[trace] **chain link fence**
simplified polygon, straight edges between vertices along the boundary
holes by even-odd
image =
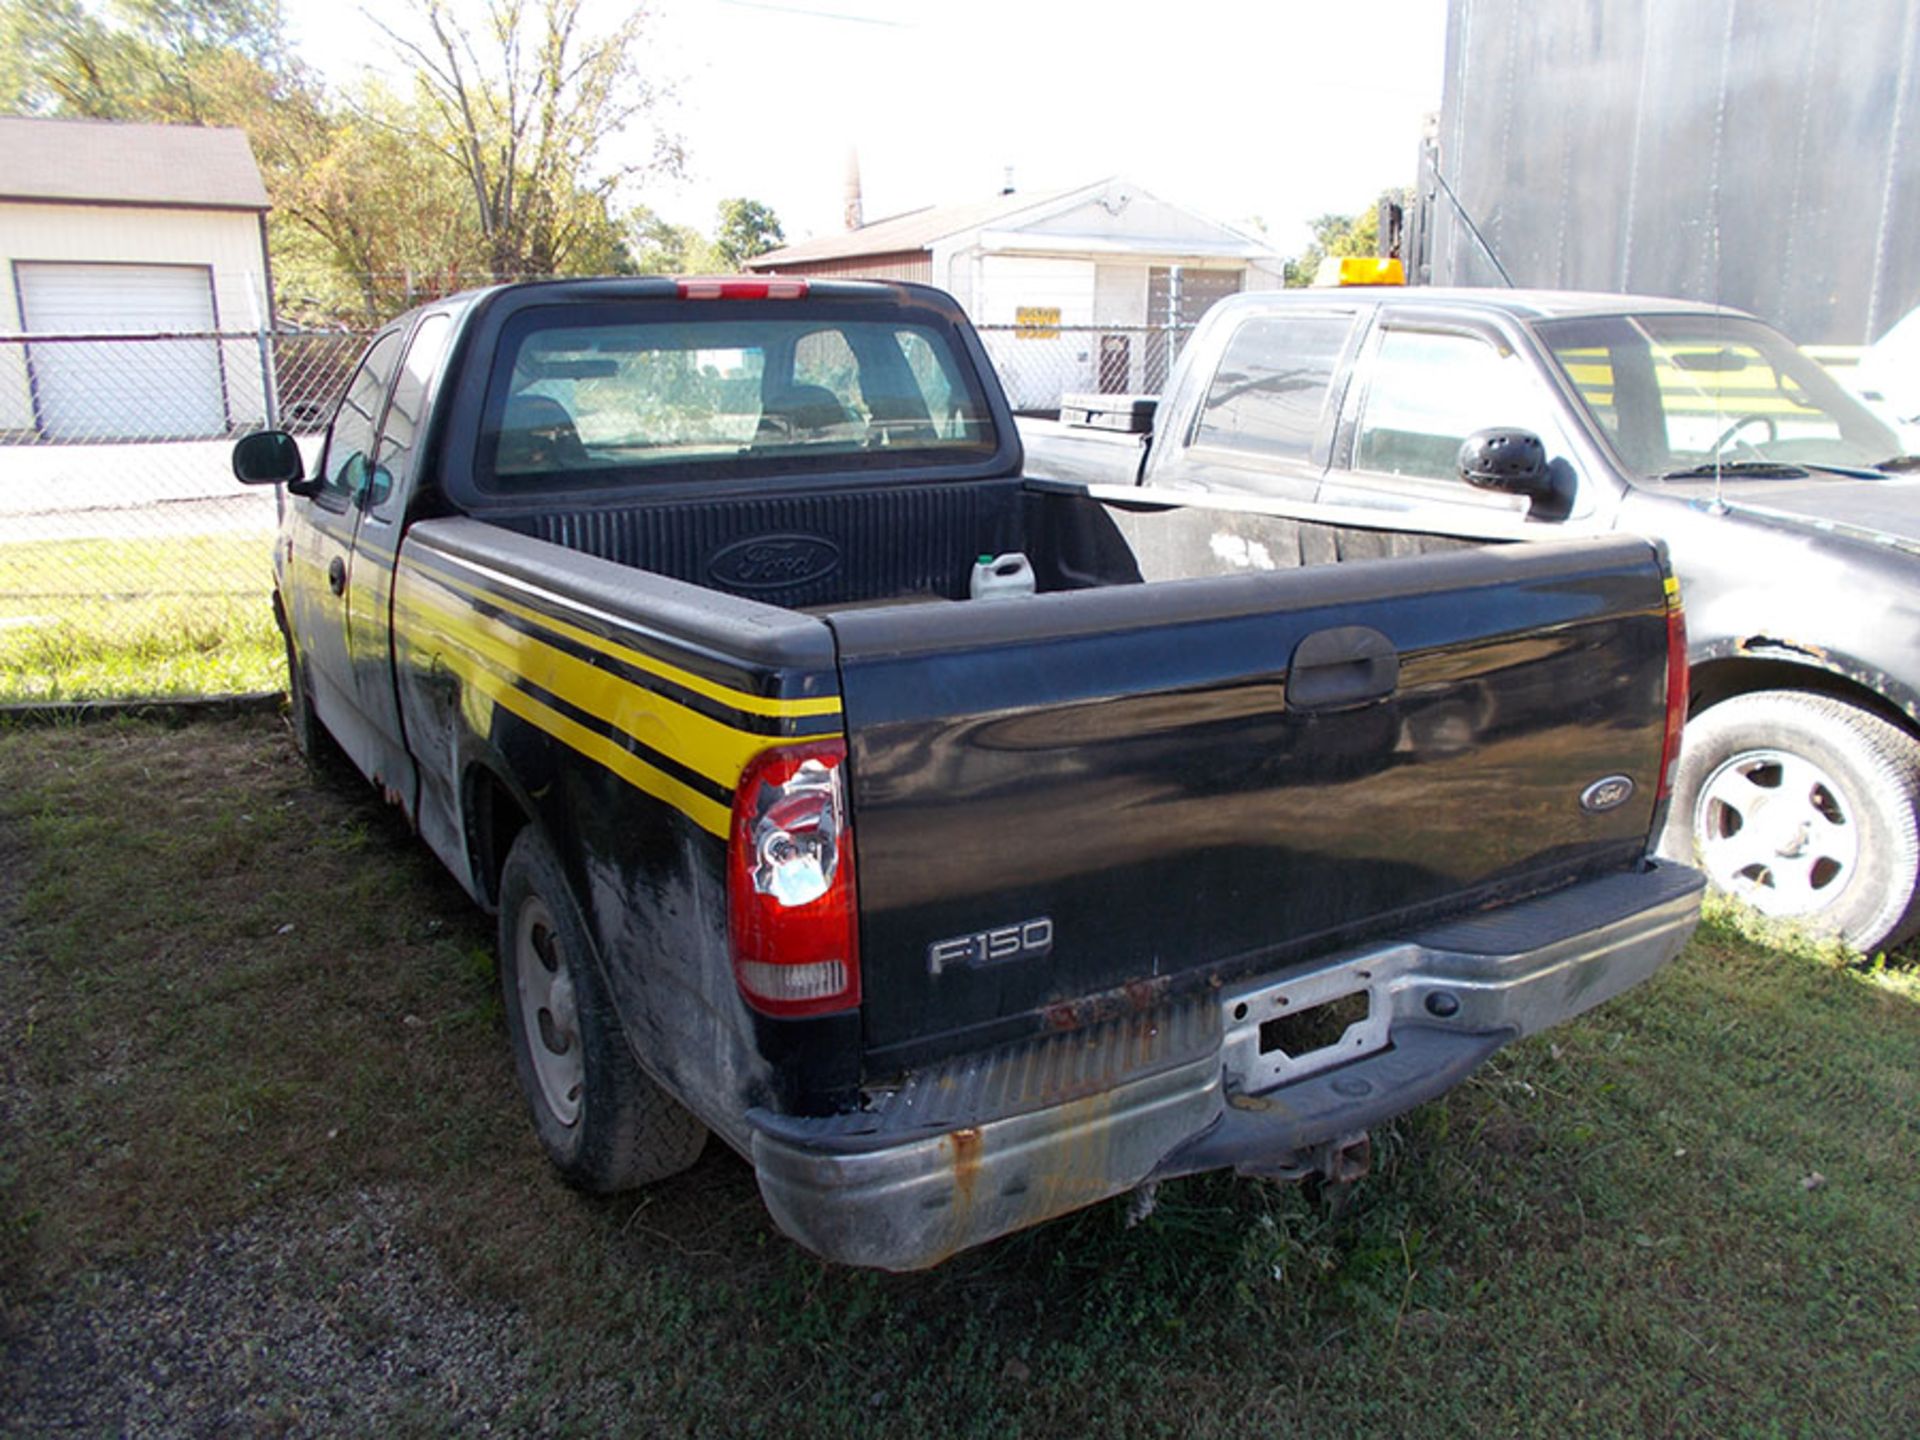
[[[366,342],[358,333],[205,332],[160,335],[38,334],[0,336],[0,702],[165,694],[215,694],[273,688],[283,682],[280,649],[269,614],[269,539],[277,519],[273,491],[242,488],[233,480],[228,460],[232,438],[267,424],[316,435]]]
[[[1156,394],[1163,391],[1171,365],[1195,327],[1190,324],[1131,326],[983,325],[977,328],[1014,409],[1022,414],[1057,414],[1062,395],[1083,393],[1122,394]]]

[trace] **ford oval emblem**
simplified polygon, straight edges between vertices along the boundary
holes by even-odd
[[[1599,779],[1585,789],[1580,798],[1581,807],[1589,813],[1599,814],[1617,809],[1631,798],[1636,788],[1633,779],[1624,775],[1614,775]]]
[[[802,534],[776,534],[752,537],[729,544],[714,555],[707,565],[708,575],[722,587],[747,591],[774,590],[800,586],[832,574],[840,564],[840,551],[834,543],[824,537]]]

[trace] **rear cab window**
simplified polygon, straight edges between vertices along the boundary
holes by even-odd
[[[1220,451],[1237,458],[1324,468],[1330,448],[1330,417],[1335,381],[1356,320],[1352,313],[1256,316],[1245,321],[1228,341],[1202,402],[1188,443],[1193,449]]]
[[[741,303],[694,317],[681,307],[615,303],[528,308],[504,323],[489,381],[475,476],[479,490],[501,496],[554,491],[642,490],[661,483],[792,474],[896,473],[991,460],[1002,444],[988,401],[951,326],[931,317],[904,319],[881,307]]]

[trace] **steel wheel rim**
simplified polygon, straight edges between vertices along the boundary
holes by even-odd
[[[1695,807],[1694,832],[1701,863],[1717,886],[1773,917],[1804,916],[1830,905],[1844,890],[1859,863],[1860,837],[1856,809],[1845,792],[1824,769],[1802,756],[1770,748],[1738,752],[1717,766],[1704,782]]]
[[[576,998],[570,971],[550,909],[537,897],[529,897],[520,909],[516,927],[514,961],[521,1029],[544,1104],[561,1125],[571,1127],[578,1118],[584,1084],[584,1070]]]

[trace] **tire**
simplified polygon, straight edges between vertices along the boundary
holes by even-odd
[[[550,1160],[570,1184],[592,1193],[613,1192],[660,1180],[687,1168],[698,1158],[708,1136],[704,1126],[643,1073],[631,1052],[606,989],[588,931],[551,844],[530,824],[515,839],[502,869],[499,915],[500,977],[518,1078],[539,1138]]]
[[[302,664],[290,638],[283,634],[287,673],[288,718],[297,750],[310,764],[314,762],[320,727],[312,703]]]
[[[356,774],[351,763],[319,719],[313,705],[304,664],[289,637],[283,633],[288,675],[288,721],[297,750],[310,769],[317,777],[330,782],[342,781]]]
[[[1920,746],[1910,734],[1858,707],[1827,696],[1795,691],[1764,691],[1733,697],[1699,714],[1687,726],[1662,853],[1705,869],[1711,883],[1767,914],[1843,940],[1864,953],[1887,949],[1920,927],[1920,821]]]

